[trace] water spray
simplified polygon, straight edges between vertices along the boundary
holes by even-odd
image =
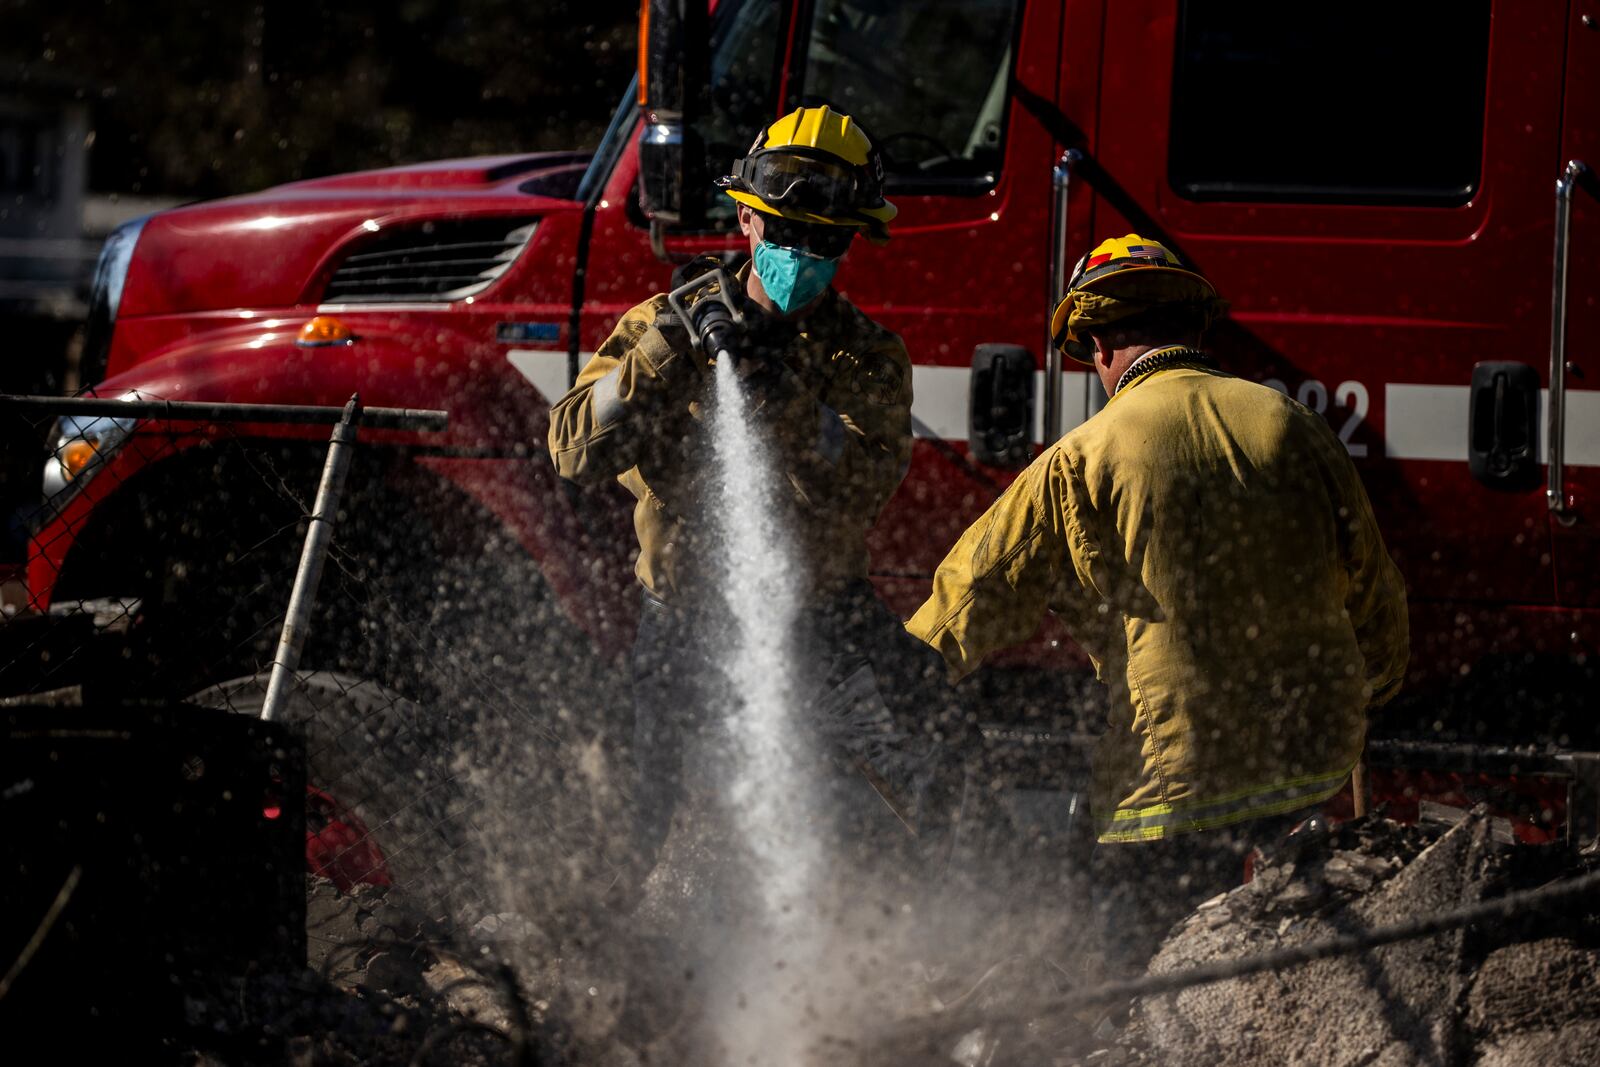
[[[779,517],[778,476],[770,460],[767,442],[749,420],[751,406],[745,383],[757,355],[744,351],[745,318],[737,302],[738,284],[723,267],[714,265],[669,293],[670,304],[688,327],[696,345],[713,357],[715,368],[712,438],[717,467],[713,525],[725,562],[721,575],[731,632],[725,647],[723,667],[731,686],[726,722],[732,741],[726,800],[750,864],[751,920],[728,971],[729,995],[739,997],[744,1010],[720,1012],[728,1020],[720,1035],[732,1062],[798,1062],[809,1030],[801,997],[789,995],[790,984],[808,971],[818,943],[811,928],[823,856],[814,821],[816,783],[807,780],[806,739],[795,718],[799,703],[794,666],[793,635],[801,604],[800,574]]]

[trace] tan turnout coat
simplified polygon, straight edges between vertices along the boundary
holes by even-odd
[[[911,369],[903,342],[830,289],[782,350],[783,378],[753,416],[786,485],[784,522],[808,584],[815,590],[868,575],[866,535],[906,471],[911,453]],[[700,593],[714,568],[704,517],[714,472],[707,414],[713,376],[661,294],[629,310],[581,373],[573,388],[552,408],[547,442],[560,475],[586,485],[616,478],[635,498],[634,523],[640,547],[636,576],[649,591],[668,601]]]
[[[1356,469],[1323,419],[1274,390],[1193,364],[1158,370],[1127,385],[1105,408],[1044,452],[963,536],[937,570],[932,595],[907,625],[940,652],[957,676],[971,671],[993,650],[1029,639],[1047,610],[1055,612],[1095,661],[1099,678],[1110,687],[1109,724],[1094,757],[1093,807],[1102,842],[1157,839],[1306,807],[1340,790],[1363,748],[1366,710],[1391,698],[1400,685],[1408,657],[1407,613],[1401,576],[1389,557]]]

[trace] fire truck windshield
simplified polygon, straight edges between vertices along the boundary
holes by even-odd
[[[605,180],[625,144],[628,131],[632,129],[632,120],[635,116],[635,102],[637,95],[637,76],[630,80],[619,105],[613,116],[577,189],[575,199],[587,204],[598,197]]]
[[[883,151],[890,190],[978,191],[992,185],[999,170],[1020,0],[930,0],[924,3],[886,3],[881,0],[819,0],[799,7],[805,50],[796,56],[787,106],[827,104],[858,119]],[[700,121],[708,175],[719,175],[748,150],[752,136],[783,111],[774,101],[783,64],[785,4],[760,0],[721,0],[711,16],[709,112]],[[635,114],[629,89],[580,189],[580,197],[595,195]],[[706,186],[706,229],[732,228],[735,205]]]
[[[827,104],[856,118],[873,137],[884,154],[890,189],[909,189],[923,183],[991,185],[999,169],[1018,0],[932,0],[922,3],[885,4],[879,0],[816,0],[801,66],[799,98],[805,104]]]

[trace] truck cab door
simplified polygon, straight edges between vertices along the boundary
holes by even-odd
[[[1470,465],[1474,366],[1490,361],[1514,361],[1547,375],[1553,162],[1559,153],[1566,7],[1507,0],[1436,0],[1403,6],[1368,0],[1315,9],[1260,0],[1119,0],[1107,4],[1099,125],[1091,155],[1121,200],[1100,196],[1093,229],[1098,237],[1134,231],[1169,242],[1213,280],[1233,311],[1209,339],[1225,368],[1276,387],[1325,416],[1362,474],[1412,598],[1413,662],[1449,674],[1515,637],[1514,629],[1550,624],[1549,613],[1520,610],[1554,603],[1553,546],[1544,489],[1538,477],[1485,484]],[[1502,421],[1529,412],[1511,394],[1501,408]],[[1502,389],[1526,380],[1526,374],[1499,378]],[[1507,435],[1544,429],[1506,424]]]
[[[1559,604],[1579,608],[1600,608],[1600,294],[1600,138],[1600,0],[1578,0],[1569,10],[1560,152],[1551,169],[1557,186],[1551,208],[1556,228],[1551,300],[1552,308],[1550,382],[1559,382],[1547,401],[1549,439],[1560,446],[1549,450],[1550,516]]]

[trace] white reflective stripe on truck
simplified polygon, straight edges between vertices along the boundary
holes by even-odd
[[[1466,461],[1470,387],[1455,385],[1422,385],[1393,383],[1385,386],[1385,443],[1388,458]],[[1600,466],[1600,391],[1566,389],[1566,460],[1569,465]],[[1537,426],[1543,431],[1549,390],[1540,390]],[[1546,461],[1548,443],[1543,432],[1539,433],[1539,462]]]
[[[1389,383],[1383,387],[1384,452],[1389,459],[1467,461],[1469,386],[1460,385],[1428,385]],[[914,415],[919,422],[917,434],[964,442],[968,435],[970,367],[914,366]],[[1351,381],[1328,385],[1310,380],[1289,385],[1275,381],[1270,383],[1325,414],[1347,444],[1362,447],[1354,437],[1361,423],[1372,417],[1366,406],[1371,390],[1362,383]],[[1567,462],[1582,466],[1600,466],[1600,391],[1567,389]],[[1087,372],[1066,372],[1063,387],[1064,430],[1070,430],[1087,418]],[[1042,431],[1040,404],[1036,404],[1034,435],[1037,441]],[[1542,429],[1547,391],[1541,391],[1539,425]],[[1545,461],[1546,443],[1541,433],[1540,462]],[[1042,371],[1035,377],[1036,397],[1042,386]]]
[[[959,441],[968,439],[970,367],[959,367],[913,365],[913,415],[919,424],[914,427],[917,435]],[[1064,432],[1073,429],[1088,417],[1088,372],[1069,371],[1064,374],[1061,395]],[[1044,377],[1043,371],[1036,371],[1034,376],[1035,406],[1033,425],[1033,440],[1041,441],[1043,430],[1043,410],[1041,402]]]
[[[1390,459],[1466,462],[1469,386],[1389,383],[1384,386],[1384,451]],[[970,367],[914,365],[912,414],[917,420],[916,435],[965,442],[968,436]],[[1600,466],[1600,390],[1573,390],[1567,389],[1567,461],[1574,466]],[[515,349],[508,352],[509,362],[553,404],[567,391],[567,353],[563,351]],[[1062,403],[1065,430],[1071,430],[1087,418],[1089,374],[1070,370],[1063,376]],[[1331,402],[1337,409],[1327,413],[1333,423],[1348,422],[1356,409],[1350,383],[1338,383],[1331,389],[1308,389],[1300,382],[1296,389],[1302,400]],[[1036,399],[1034,439],[1042,434],[1042,410]],[[1547,391],[1541,389],[1539,427],[1543,427]],[[1043,372],[1035,373],[1036,398],[1043,386]],[[1547,441],[1540,435],[1540,462],[1545,459]],[[580,367],[594,355],[586,351],[579,356]]]
[[[546,350],[512,349],[507,352],[507,359],[515,369],[539,391],[549,405],[553,405],[565,395],[569,388],[568,355],[567,350]],[[578,364],[581,369],[593,356],[594,352],[580,352]]]

